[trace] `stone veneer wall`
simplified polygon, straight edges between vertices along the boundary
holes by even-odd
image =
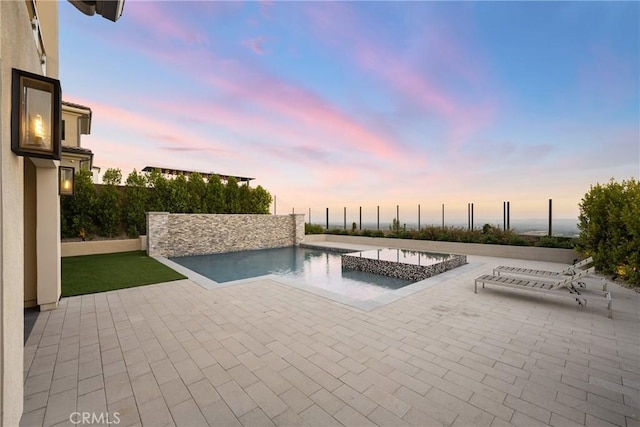
[[[347,269],[360,271],[402,279],[416,281],[422,280],[463,265],[467,263],[466,255],[452,255],[449,259],[433,264],[425,266],[373,259],[361,257],[357,254],[346,254],[341,256],[343,269]]]
[[[148,244],[147,253],[151,256],[173,257],[283,247],[297,245],[304,240],[304,215],[300,214],[273,216],[266,214],[174,214],[158,212],[148,212],[147,217],[147,228]]]

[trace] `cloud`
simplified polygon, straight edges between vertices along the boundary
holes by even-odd
[[[319,8],[312,5],[305,10],[319,38],[357,65],[368,75],[376,77],[387,89],[391,90],[398,105],[404,105],[415,115],[417,110],[428,119],[447,124],[447,144],[461,145],[470,137],[493,123],[499,106],[494,86],[488,77],[483,60],[468,43],[471,35],[465,39],[434,19],[419,26],[411,36],[410,42],[401,39],[402,44],[399,48],[397,37],[389,37],[376,23],[367,22],[350,3],[331,3]],[[431,7],[426,4],[412,4],[411,7]],[[333,18],[340,15],[339,21]],[[458,18],[464,21],[465,15]]]
[[[65,100],[83,105],[90,106],[93,112],[93,134],[111,130],[115,128],[125,129],[132,139],[137,135],[144,135],[144,139],[138,139],[138,144],[157,146],[156,141],[169,141],[173,143],[175,148],[185,147],[190,149],[197,145],[203,149],[226,153],[228,155],[234,156],[233,151],[229,150],[224,142],[216,142],[214,138],[204,138],[197,134],[192,132],[181,126],[151,113],[143,114],[98,101],[70,96],[65,96]]]
[[[176,152],[221,152],[228,153],[230,150],[222,150],[209,147],[190,147],[168,146],[160,146],[159,149],[164,150]]]
[[[258,0],[260,4],[261,8],[261,15],[265,18],[270,18],[271,16],[271,10],[274,4],[274,0]]]
[[[211,46],[194,45],[187,48],[174,49],[158,43],[149,44],[133,38],[126,46],[139,50],[144,56],[153,58],[164,66],[205,85],[207,91],[212,92],[236,105],[239,114],[264,114],[274,117],[280,122],[309,134],[321,132],[326,144],[358,150],[383,158],[399,159],[398,151],[404,149],[403,145],[389,135],[384,135],[382,131],[359,121],[350,114],[324,98],[319,94],[301,85],[292,83],[277,76],[250,60],[238,61],[232,57],[216,54]],[[187,28],[187,24],[178,19],[174,23],[170,14],[174,11],[161,3],[153,4],[149,17],[141,11],[136,15],[143,31],[156,31],[155,16],[160,15],[158,22],[171,21],[169,33],[185,41],[200,40],[198,28]],[[262,36],[249,41],[249,46],[259,53],[265,53],[264,45],[266,38]]]
[[[152,37],[155,42],[162,40],[169,40],[178,41],[186,45],[204,45],[208,44],[208,38],[206,32],[198,29],[197,26],[190,24],[188,20],[181,13],[184,9],[182,5],[176,4],[172,4],[172,2],[132,2],[127,3],[126,18],[135,21],[137,29],[141,29]]]
[[[636,111],[640,112],[638,101],[638,95],[640,88],[639,70],[637,57],[632,59],[625,58],[618,54],[610,47],[604,44],[592,45],[579,67],[576,92],[583,103],[588,103],[592,107],[596,107],[600,114],[604,109],[617,113],[620,105],[635,103]]]
[[[264,55],[268,53],[265,49],[264,46],[266,42],[266,37],[262,36],[258,36],[247,40],[243,44],[251,49],[255,53],[259,55]]]
[[[284,126],[304,132],[306,138],[314,138],[314,134],[322,135],[325,145],[359,150],[381,158],[398,159],[398,150],[402,148],[396,142],[368,129],[350,116],[331,105],[315,94],[303,88],[292,85],[264,72],[258,74],[243,68],[239,68],[233,63],[221,63],[211,56],[186,53],[177,53],[164,56],[163,60],[169,61],[173,67],[181,67],[184,62],[192,64],[189,73],[196,79],[209,86],[209,90],[222,93],[223,97],[233,100],[226,108],[225,116],[230,117],[232,109],[236,109],[236,118],[232,120],[237,123],[244,120],[245,124],[265,120],[255,117],[259,115],[269,116]],[[205,71],[224,68],[226,73],[234,74],[234,79],[226,79],[218,74]]]

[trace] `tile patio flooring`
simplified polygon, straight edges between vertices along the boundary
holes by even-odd
[[[604,300],[580,310],[571,300],[547,298],[488,287],[473,293],[473,279],[498,264],[559,268],[558,264],[469,256],[479,266],[416,294],[367,312],[268,279],[209,291],[187,280],[92,295],[62,299],[58,310],[40,313],[25,346],[24,426],[73,425],[84,411],[92,414],[116,425],[240,426],[303,425],[455,426],[548,425],[640,426],[640,294],[612,284],[614,319],[607,319]]]

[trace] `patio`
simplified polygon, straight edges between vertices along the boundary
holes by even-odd
[[[40,313],[25,345],[23,426],[75,425],[86,412],[105,424],[158,426],[379,425],[453,426],[548,425],[640,426],[640,294],[610,283],[615,318],[608,320],[605,301],[581,309],[570,300],[546,298],[489,287],[473,293],[473,279],[500,264],[559,269],[559,264],[473,256],[467,258],[477,266],[434,286],[368,312],[266,279],[209,291],[188,280],[62,299],[57,310]],[[598,278],[587,280],[593,288],[600,286]]]

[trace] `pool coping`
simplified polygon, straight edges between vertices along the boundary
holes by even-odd
[[[159,262],[186,276],[190,280],[204,289],[211,290],[252,283],[262,280],[269,280],[279,284],[301,290],[365,311],[370,311],[384,306],[398,300],[434,286],[461,274],[485,264],[481,262],[474,262],[463,265],[398,289],[391,291],[368,300],[359,300],[327,290],[303,283],[298,280],[289,279],[273,274],[259,276],[221,283],[212,280],[171,260],[161,256],[152,256]],[[327,250],[328,248],[321,248]]]

